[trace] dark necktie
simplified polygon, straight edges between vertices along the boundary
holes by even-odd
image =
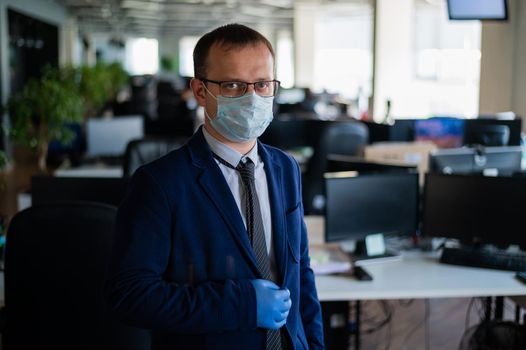
[[[264,279],[277,282],[277,279],[273,275],[270,266],[269,256],[267,250],[263,222],[257,194],[255,186],[254,168],[254,164],[248,157],[245,163],[241,161],[236,168],[215,154],[214,157],[223,164],[239,171],[245,190],[245,211],[247,227],[250,242],[257,262],[258,268]],[[278,350],[282,349],[280,331],[278,330],[267,330],[267,350]]]

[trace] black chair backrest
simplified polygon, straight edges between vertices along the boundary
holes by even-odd
[[[51,203],[59,201],[83,201],[98,202],[118,206],[124,197],[129,179],[123,178],[85,177],[60,177],[39,175],[31,177],[31,191],[32,205],[37,205]]]
[[[4,350],[23,349],[150,349],[150,332],[125,326],[112,319],[104,304],[103,290],[111,249],[116,208],[105,204],[84,202],[65,202],[31,207],[16,214],[8,227],[5,257],[5,295],[6,329],[2,337]]]
[[[319,214],[323,213],[324,204],[323,187],[324,179],[323,175],[327,170],[328,161],[327,159],[330,154],[354,156],[359,156],[363,154],[363,149],[368,142],[368,128],[362,123],[358,121],[347,121],[343,122],[332,122],[324,130],[318,145],[314,150],[313,154],[308,163],[307,167],[303,180],[303,197],[305,212],[308,214]]]
[[[130,177],[140,166],[155,160],[170,152],[183,146],[189,139],[188,137],[169,138],[161,137],[150,137],[142,139],[134,140],[129,142],[126,148],[123,165],[123,177]]]

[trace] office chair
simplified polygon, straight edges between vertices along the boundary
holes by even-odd
[[[363,154],[363,148],[368,142],[368,128],[362,123],[358,121],[350,121],[348,122],[333,122],[325,128],[322,134],[318,145],[314,150],[313,154],[307,165],[307,168],[303,178],[303,199],[305,212],[308,214],[322,214],[325,206],[324,191],[324,174],[327,170],[328,162],[327,157],[332,154],[339,155],[359,156]]]
[[[25,349],[121,349],[145,350],[150,349],[150,336],[148,331],[126,326],[112,319],[105,307],[102,288],[106,278],[106,271],[111,249],[116,208],[105,204],[86,202],[64,202],[31,207],[16,214],[12,220],[8,229],[5,256],[5,329],[2,335],[2,350]]]
[[[31,177],[31,199],[32,205],[37,205],[57,202],[58,201],[86,201],[104,203],[110,205],[118,206],[125,195],[129,178],[81,177],[70,177],[37,175]]]
[[[173,150],[180,148],[186,143],[189,138],[185,137],[170,138],[164,137],[150,137],[146,138],[129,141],[124,154],[123,171],[123,177],[130,177],[140,166],[157,159]]]

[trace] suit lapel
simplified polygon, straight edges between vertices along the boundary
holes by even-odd
[[[237,205],[227,184],[221,171],[213,159],[212,154],[200,128],[189,143],[189,147],[192,163],[201,169],[196,179],[223,218],[230,230],[233,237],[241,248],[254,271],[259,274],[256,260],[251,248],[247,232]]]
[[[265,146],[258,141],[258,149],[261,157],[264,163],[264,167],[268,185],[270,206],[271,210],[272,226],[272,231],[276,264],[279,274],[281,284],[285,279],[287,263],[286,257],[287,235],[285,225],[284,195],[282,185],[282,169],[273,159],[272,155],[268,151]]]

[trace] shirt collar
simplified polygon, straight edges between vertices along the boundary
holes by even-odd
[[[256,142],[254,147],[245,155],[242,154],[221,142],[208,133],[208,131],[203,126],[202,130],[206,141],[210,147],[211,151],[230,164],[235,167],[239,164],[240,161],[246,161],[246,158],[250,158],[256,167],[259,161],[258,152],[258,143]]]

